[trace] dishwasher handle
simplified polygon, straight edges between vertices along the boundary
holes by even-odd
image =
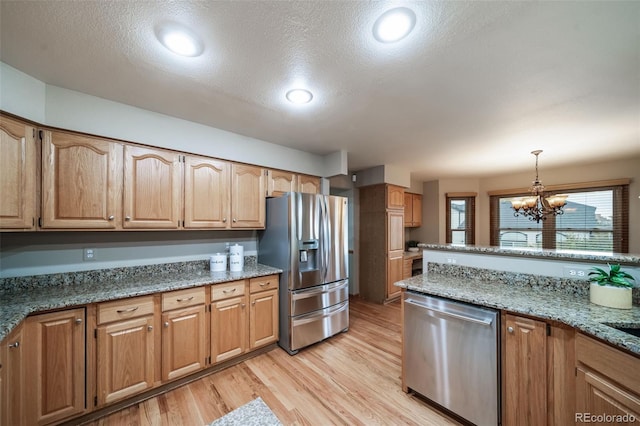
[[[420,307],[421,308],[426,309],[434,313],[455,318],[460,320],[474,323],[489,326],[492,324],[493,320],[489,318],[490,319],[479,319],[472,317],[455,313],[437,309],[431,307],[421,303],[419,301],[412,299],[406,299],[405,303]]]

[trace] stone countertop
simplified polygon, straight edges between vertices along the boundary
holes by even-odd
[[[492,280],[456,277],[428,272],[396,283],[396,286],[430,295],[438,296],[482,306],[533,316],[566,324],[640,356],[640,338],[612,328],[606,324],[631,328],[640,328],[640,307],[636,306],[629,310],[624,310],[603,307],[589,303],[588,296],[572,294],[562,290],[534,288],[500,283]]]
[[[446,244],[447,245],[419,243],[419,247],[426,250],[432,250],[449,251],[476,254],[512,256],[524,256],[532,258],[559,259],[589,262],[597,261],[601,262],[618,263],[625,265],[640,265],[640,255],[635,254],[601,253],[582,251],[563,251],[543,249],[515,248],[506,248],[486,246],[470,246]]]
[[[8,334],[30,314],[50,310],[74,307],[94,303],[193,287],[282,273],[280,269],[258,264],[246,266],[242,272],[211,272],[207,270],[188,270],[184,272],[172,271],[168,273],[157,273],[144,276],[116,276],[108,278],[52,285],[43,284],[43,286],[17,287],[0,291],[0,341],[4,339]]]

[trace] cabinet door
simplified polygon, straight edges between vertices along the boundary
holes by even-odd
[[[232,219],[231,228],[264,228],[265,224],[265,189],[263,169],[259,167],[237,164],[232,164],[232,209],[231,213]]]
[[[412,227],[420,227],[422,224],[422,195],[418,194],[412,194]]]
[[[627,421],[623,424],[640,425],[640,397],[637,395],[623,388],[597,372],[578,366],[576,380],[576,395],[577,399],[576,410],[576,416],[583,416],[582,420],[584,421],[586,415],[595,416],[601,415],[614,416],[619,416],[620,419],[634,417],[635,421]],[[597,424],[615,424],[614,420]]]
[[[404,216],[402,212],[387,212],[387,251],[404,251]]]
[[[386,292],[386,300],[397,297],[401,294],[401,288],[395,286],[394,283],[403,279],[403,251],[398,251],[389,253],[389,257],[387,261],[387,269]]]
[[[192,156],[186,156],[185,165],[184,228],[225,228],[229,227],[230,203],[230,189],[229,182],[230,164],[223,161]]]
[[[399,186],[391,185],[386,185],[386,191],[387,209],[404,209],[404,188]]]
[[[289,192],[296,192],[298,189],[296,175],[292,173],[288,172],[273,170],[269,170],[267,177],[268,182],[267,187],[267,196],[277,197]]]
[[[62,132],[53,132],[45,131],[42,143],[42,228],[93,228],[112,229],[118,227],[121,217],[122,161],[122,145],[110,141]]]
[[[404,227],[413,227],[413,194],[405,193],[404,196]]]
[[[300,192],[314,194],[321,194],[320,181],[321,181],[319,177],[310,176],[306,175],[299,175],[298,178],[299,183],[298,186],[298,191]]]
[[[38,315],[28,318],[26,322],[25,337],[25,381],[28,385],[25,390],[25,401],[29,403],[25,408],[26,423],[30,425],[41,425],[51,423],[83,412],[85,407],[85,329],[84,324],[85,310],[77,309]]]
[[[278,291],[275,289],[261,292],[250,295],[250,350],[274,342],[278,340],[279,325],[278,320]]]
[[[247,336],[246,334],[247,320],[246,297],[236,297],[212,303],[211,308],[211,355],[212,363],[217,363],[244,353],[246,349]]]
[[[182,216],[181,211],[182,201],[182,165],[179,154],[175,152],[131,146],[124,146],[124,219],[123,228],[133,229],[137,228],[146,229],[177,229]]]
[[[547,421],[547,356],[546,323],[506,314],[504,328],[503,388],[504,404],[504,426],[537,425],[544,425]]]
[[[206,340],[205,325],[205,306],[201,305],[179,310],[166,312],[162,316],[162,379],[166,381],[198,371],[204,368],[206,364],[206,351],[205,344]]]
[[[24,424],[24,395],[27,389],[24,379],[25,370],[23,349],[25,346],[23,326],[20,326],[4,339],[0,347],[0,424],[3,425],[19,426]]]
[[[98,405],[101,406],[126,397],[139,393],[152,387],[154,382],[154,341],[153,316],[148,316],[113,323],[97,327],[97,373]]]
[[[10,230],[14,229],[31,230],[35,229],[36,205],[36,151],[35,128],[3,116],[0,119],[0,177],[0,229]]]

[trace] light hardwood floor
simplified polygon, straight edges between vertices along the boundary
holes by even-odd
[[[95,426],[118,425],[204,425],[260,396],[284,425],[458,425],[455,421],[441,414],[416,397],[406,394],[401,390],[400,306],[399,302],[383,305],[372,304],[356,297],[351,299],[350,312],[350,328],[347,332],[305,349],[293,356],[278,348],[164,394],[110,415],[90,424]]]

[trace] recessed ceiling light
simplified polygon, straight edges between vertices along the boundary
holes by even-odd
[[[291,89],[286,94],[286,99],[295,104],[305,104],[310,102],[314,98],[311,92],[305,89]]]
[[[373,29],[373,34],[377,41],[388,43],[399,41],[408,35],[414,28],[416,21],[416,15],[411,9],[404,7],[399,7],[397,8],[391,9],[381,15],[374,24]]]
[[[157,36],[160,42],[168,49],[174,53],[182,56],[193,57],[198,56],[203,53],[204,48],[203,44],[196,35],[185,29],[179,28],[175,26],[160,28],[157,32]]]

